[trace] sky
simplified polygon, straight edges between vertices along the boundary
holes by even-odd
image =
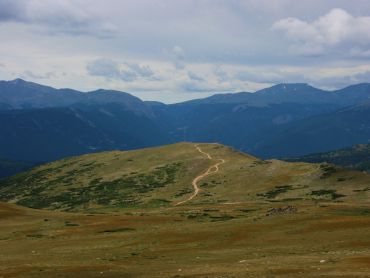
[[[88,92],[100,88],[125,91],[145,100],[153,100],[171,103],[197,98],[202,98],[217,93],[246,91],[251,92],[279,83],[307,83],[323,89],[335,89],[362,82],[370,82],[370,0],[364,0],[180,0],[0,0],[0,80],[9,80],[19,78],[59,88],[71,88]]]

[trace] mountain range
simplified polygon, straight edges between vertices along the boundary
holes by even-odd
[[[225,94],[217,94],[210,97],[169,105],[158,102],[143,101],[127,93],[109,90],[98,90],[85,93],[70,89],[58,89],[18,79],[10,81],[0,81],[0,158],[14,160],[43,162],[86,153],[109,150],[127,150],[185,141],[210,142],[219,142],[263,158],[273,158],[299,156],[320,152],[324,152],[357,144],[369,142],[370,134],[370,84],[366,83],[350,86],[340,90],[328,91],[315,88],[307,84],[280,84],[253,93],[245,92]]]
[[[320,163],[324,163],[324,162],[342,166],[351,169],[357,169],[355,170],[370,172],[370,144],[360,144],[354,146],[329,152],[319,153],[312,154],[300,157],[293,157],[285,159],[291,162],[298,162]]]

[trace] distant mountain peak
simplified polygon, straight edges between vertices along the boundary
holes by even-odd
[[[6,82],[8,83],[16,85],[25,84],[30,82],[28,82],[20,78],[16,78],[16,79],[8,81]]]
[[[259,95],[263,94],[264,95],[273,95],[277,96],[286,93],[296,93],[294,92],[301,93],[310,93],[325,92],[322,90],[314,87],[306,83],[282,83],[270,87],[262,89],[256,92]]]
[[[312,87],[307,83],[280,83],[274,86],[289,87]]]
[[[369,91],[370,89],[370,83],[360,83],[358,84],[350,85],[342,89],[337,90],[334,92],[344,92],[350,90],[350,91],[353,90],[360,90]]]
[[[313,87],[306,83],[282,83],[275,85],[269,88],[271,89],[274,88],[284,90],[297,90],[307,88],[317,89]]]
[[[129,94],[126,92],[116,90],[108,89],[103,89],[101,88],[93,91],[87,92],[90,93],[104,93],[109,94],[107,93],[116,94]]]
[[[76,90],[68,89],[58,89],[17,78],[9,81],[0,81],[0,104],[7,109],[37,108],[54,107],[66,107],[76,105],[97,105],[118,104],[136,113],[150,114],[149,108],[138,98],[128,93],[115,90],[108,90],[100,89],[85,93]]]
[[[49,86],[39,84],[34,82],[28,81],[25,80],[20,78],[16,78],[16,79],[8,81],[2,81],[9,85],[13,86],[28,87],[36,88],[41,89],[39,88],[50,89],[55,89]]]

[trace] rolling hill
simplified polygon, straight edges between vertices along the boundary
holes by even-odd
[[[370,259],[368,232],[370,225],[369,187],[370,175],[325,164],[294,163],[275,160],[262,160],[219,144],[179,143],[167,146],[130,151],[116,151],[82,155],[45,164],[2,181],[0,185],[0,222],[0,245],[7,254],[0,257],[0,273],[5,277],[224,277],[339,277],[366,277],[370,270]],[[194,183],[201,189],[196,195]]]
[[[0,183],[0,200],[12,202],[33,208],[62,210],[66,211],[115,210],[130,208],[165,206],[171,206],[185,199],[194,191],[192,180],[221,159],[225,161],[218,172],[202,178],[198,185],[202,189],[199,195],[188,203],[195,204],[214,204],[248,202],[272,202],[326,200],[365,200],[368,196],[367,190],[370,179],[368,175],[357,172],[352,172],[324,164],[291,163],[275,160],[264,161],[218,144],[205,144],[180,143],[166,146],[126,152],[115,151],[92,154],[69,158],[46,164],[7,179]]]

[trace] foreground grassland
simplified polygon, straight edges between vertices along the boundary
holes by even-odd
[[[7,180],[0,185],[0,249],[0,277],[370,277],[370,178],[367,174],[341,169],[325,164],[289,163],[278,161],[263,161],[217,144],[199,144],[202,150],[211,155],[212,159],[197,151],[194,144],[184,143],[162,147],[128,152],[107,152],[66,159],[45,165]],[[221,159],[225,160],[217,172],[199,181],[200,193],[191,200],[178,206],[174,206],[193,193],[192,181]]]

